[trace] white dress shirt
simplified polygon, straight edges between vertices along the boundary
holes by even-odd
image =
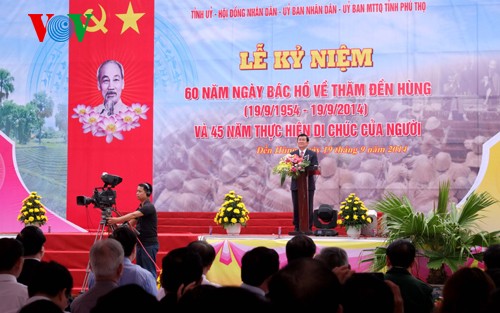
[[[0,274],[0,312],[5,313],[17,313],[21,307],[25,305],[28,299],[28,291],[26,286],[17,282],[16,276],[9,274]]]

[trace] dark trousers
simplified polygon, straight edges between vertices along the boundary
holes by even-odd
[[[159,248],[159,244],[157,243],[155,244],[145,245],[144,248],[138,244],[137,247],[136,263],[143,268],[151,272],[156,281],[157,276],[156,263],[156,258]]]

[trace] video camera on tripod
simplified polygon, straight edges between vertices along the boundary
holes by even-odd
[[[81,195],[76,197],[77,205],[86,206],[93,204],[95,208],[99,208],[104,211],[109,209],[116,204],[116,191],[112,189],[122,182],[122,178],[116,175],[109,174],[105,172],[101,175],[101,179],[104,183],[104,187],[95,187],[92,197],[89,197]]]
[[[103,172],[100,179],[104,182],[104,187],[95,187],[92,197],[83,196],[83,195],[76,197],[77,205],[86,206],[93,204],[95,208],[101,208],[101,220],[96,232],[96,236],[94,243],[98,240],[102,239],[104,234],[107,223],[107,219],[111,217],[113,211],[116,212],[114,206],[116,203],[116,191],[112,189],[122,182],[122,178],[121,177]],[[90,264],[88,262],[81,293],[87,292],[88,284],[88,279],[90,271]],[[116,228],[112,224],[109,229],[113,230]]]

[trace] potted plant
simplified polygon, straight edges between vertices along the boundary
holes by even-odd
[[[368,210],[361,199],[357,197],[355,193],[351,193],[340,205],[338,214],[337,225],[346,227],[347,235],[354,238],[360,238],[361,229],[362,227],[371,223],[372,221],[372,217],[368,216]]]
[[[32,225],[41,226],[45,224],[48,220],[46,215],[46,211],[44,205],[40,201],[41,197],[36,193],[38,192],[32,191],[28,197],[23,200],[21,209],[17,219],[25,225]]]
[[[399,197],[392,193],[387,194],[375,204],[374,209],[383,213],[382,227],[387,235],[386,246],[377,248],[370,257],[364,260],[371,262],[373,271],[379,271],[385,267],[385,247],[397,238],[407,238],[414,243],[418,252],[428,259],[427,264],[429,271],[427,282],[433,284],[443,284],[447,277],[445,270],[446,266],[452,273],[465,264],[468,259],[482,260],[481,247],[486,247],[494,243],[500,243],[500,231],[487,232],[479,229],[477,223],[483,216],[479,213],[484,209],[498,202],[488,192],[477,193],[473,192],[466,198],[464,203],[459,207],[454,203],[449,204],[449,192],[450,184],[448,180],[439,185],[438,201],[437,206],[427,214],[416,212],[406,196]]]
[[[250,219],[248,210],[243,202],[243,197],[235,193],[236,192],[232,190],[224,196],[224,200],[215,217],[214,220],[215,223],[224,227],[229,234],[239,234],[242,226],[246,226],[247,221]]]

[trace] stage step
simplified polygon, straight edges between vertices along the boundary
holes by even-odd
[[[184,226],[186,225],[171,225],[167,226],[163,225],[158,227],[158,232],[169,233],[185,233],[187,229],[189,233],[204,235],[211,234],[224,234],[226,233],[225,229],[221,226],[217,225],[204,226],[194,225]],[[241,234],[252,235],[267,235],[278,234],[279,230],[283,234],[288,232],[293,231],[293,226],[264,226],[249,226],[241,228]]]
[[[225,231],[222,226],[218,225],[214,222],[215,212],[158,212],[158,231],[168,233],[190,232],[200,234],[207,234],[211,232],[215,234],[223,234]],[[250,212],[250,219],[245,227],[242,227],[242,234],[251,234],[262,235],[277,234],[280,228],[282,232],[293,231],[292,213],[282,212],[274,213],[276,212]]]
[[[216,213],[212,212],[158,212],[158,231],[161,233],[191,233],[205,235],[210,233],[215,234],[225,234],[226,232],[224,228],[213,221]],[[241,227],[241,234],[246,235],[269,235],[278,234],[281,230],[281,234],[287,234],[294,230],[293,223],[293,212],[250,212],[250,219],[245,227]],[[345,229],[337,229],[340,235],[345,235]]]
[[[45,253],[43,259],[45,261],[56,261],[67,267],[70,271],[74,281],[72,294],[76,295],[80,293],[84,280],[89,259],[89,250],[93,243],[99,238],[107,238],[109,234],[105,232],[97,234],[92,232],[88,233],[46,233],[47,240],[45,244]],[[199,239],[199,235],[190,233],[177,233],[173,234],[159,233],[160,249],[157,255],[156,262],[157,266],[161,269],[161,262],[164,256],[172,249],[185,246],[190,242]]]

